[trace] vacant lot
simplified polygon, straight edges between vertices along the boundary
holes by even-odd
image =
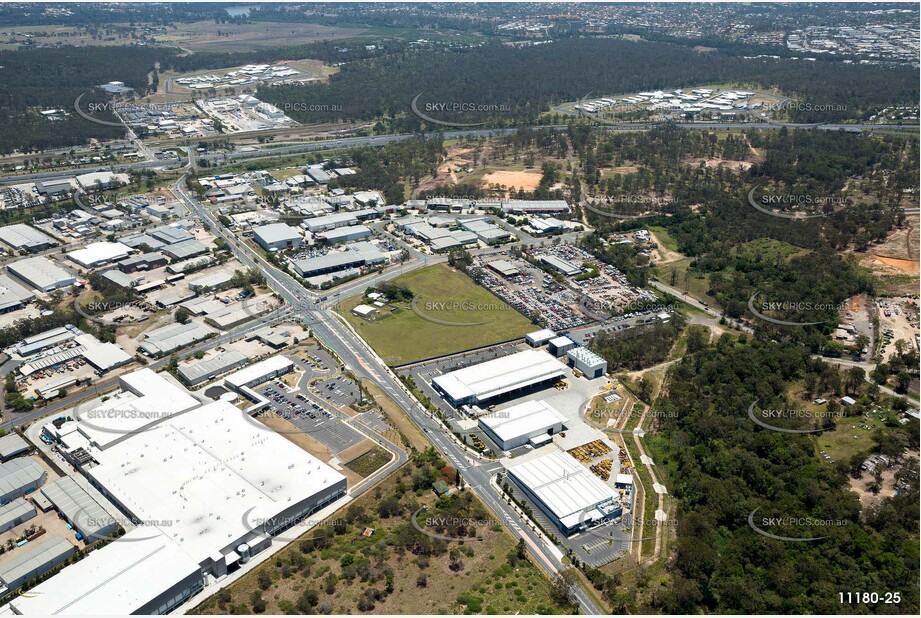
[[[523,189],[526,191],[534,191],[538,186],[542,176],[541,172],[535,171],[512,171],[505,170],[501,171],[492,171],[483,176],[482,180],[482,184],[486,186],[498,185],[506,189]]]
[[[363,297],[354,297],[343,302],[339,309],[342,314],[387,363],[398,365],[442,355],[451,354],[520,337],[535,328],[529,320],[484,288],[475,284],[469,277],[444,265],[434,265],[394,279],[394,283],[407,287],[415,296],[415,302],[395,302],[393,311],[376,319],[366,320],[353,315],[351,310],[363,301]]]

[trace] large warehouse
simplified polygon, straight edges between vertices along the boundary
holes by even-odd
[[[8,592],[17,588],[31,579],[62,563],[75,553],[76,548],[61,536],[53,535],[47,535],[17,550],[13,556],[0,564],[0,595],[4,595]]]
[[[484,431],[500,448],[507,451],[529,443],[534,438],[552,435],[562,430],[566,417],[543,400],[529,401],[478,418],[479,425]]]
[[[280,250],[292,248],[299,248],[305,245],[304,239],[297,229],[290,226],[284,223],[274,223],[253,229],[253,237],[254,241],[267,251]]]
[[[48,258],[41,256],[18,260],[8,266],[8,271],[33,289],[43,292],[49,292],[59,288],[67,287],[76,283],[76,278],[67,271]]]
[[[32,252],[41,250],[52,247],[58,244],[54,239],[41,231],[24,224],[14,224],[9,226],[0,227],[0,241],[12,248],[18,251],[28,251]]]
[[[30,301],[34,299],[34,295],[27,289],[5,274],[0,274],[0,313],[4,313],[16,310],[22,308]]]
[[[129,256],[132,250],[131,248],[119,242],[113,242],[102,241],[91,243],[80,249],[67,253],[67,257],[74,262],[85,268],[94,268],[112,262],[121,260]]]
[[[141,525],[119,539],[96,551],[31,589],[30,593],[13,599],[9,605],[17,615],[166,615],[203,588],[203,580],[199,565],[186,554],[179,545],[157,528]]]
[[[291,372],[294,368],[294,363],[283,356],[272,356],[232,374],[224,378],[224,383],[232,390],[239,392],[245,388],[261,384],[271,379]]]
[[[502,460],[508,476],[551,520],[564,534],[569,535],[620,515],[623,509],[616,498],[615,491],[578,462],[574,457],[561,450],[553,443],[519,457]]]
[[[488,401],[544,385],[550,385],[564,376],[566,366],[542,350],[527,350],[441,375],[433,379],[432,385],[450,403],[455,407],[466,404],[482,404]]]
[[[36,462],[30,459],[22,458],[13,460],[0,464],[0,504],[5,504],[17,498],[21,497],[38,489],[47,479],[47,472]]]
[[[270,535],[287,528],[300,519],[334,502],[346,494],[346,478],[290,441],[252,421],[227,401],[216,401],[190,411],[170,417],[149,430],[135,434],[103,451],[92,450],[92,456],[100,463],[83,471],[109,499],[138,521],[156,523],[162,531],[177,543],[205,571],[221,578],[240,558],[240,544],[248,544],[253,554],[270,545]]]

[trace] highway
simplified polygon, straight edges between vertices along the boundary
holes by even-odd
[[[445,139],[456,139],[511,134],[522,128],[530,130],[545,129],[560,131],[569,129],[567,125],[526,126],[497,129],[480,129],[422,133],[395,134],[375,136],[345,137],[310,141],[295,145],[225,153],[212,153],[197,157],[216,164],[310,152],[331,151],[380,146],[421,136],[428,138],[441,136]],[[918,125],[848,124],[757,123],[729,123],[707,122],[675,123],[645,122],[625,123],[599,124],[595,127],[602,130],[621,131],[646,130],[668,126],[698,130],[725,130],[758,129],[774,130],[783,128],[857,132],[904,130],[919,130]],[[0,176],[0,184],[17,184],[72,176],[104,169],[120,172],[125,171],[152,170],[169,171],[170,165],[179,170],[176,160],[160,160],[154,159],[125,164],[102,167],[98,165],[82,168],[7,176]],[[235,134],[229,134],[223,137],[233,139]]]

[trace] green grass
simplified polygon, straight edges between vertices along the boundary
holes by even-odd
[[[348,468],[352,470],[363,477],[369,476],[377,470],[389,462],[391,458],[388,453],[379,448],[374,448],[364,453],[344,464]]]
[[[520,337],[536,328],[530,321],[483,287],[477,285],[466,275],[440,264],[418,270],[398,278],[394,282],[409,288],[416,296],[417,314],[409,302],[394,303],[393,311],[370,321],[355,316],[350,311],[364,300],[360,296],[344,300],[338,310],[387,363],[402,364],[436,356],[451,354]],[[438,320],[455,323],[451,326],[432,321]]]
[[[656,226],[649,226],[649,229],[662,244],[666,248],[672,251],[678,251],[678,243],[669,233],[664,227]]]

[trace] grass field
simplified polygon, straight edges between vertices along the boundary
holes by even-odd
[[[393,281],[408,288],[416,295],[415,312],[411,302],[394,303],[394,311],[370,321],[355,316],[350,310],[364,301],[362,297],[353,297],[342,302],[338,310],[387,363],[397,365],[432,357],[454,353],[519,337],[536,328],[530,321],[484,288],[475,284],[469,277],[444,265],[440,264],[418,270],[398,278]]]
[[[391,458],[390,454],[379,448],[373,448],[344,464],[345,466],[354,471],[363,477],[369,476],[389,462]]]

